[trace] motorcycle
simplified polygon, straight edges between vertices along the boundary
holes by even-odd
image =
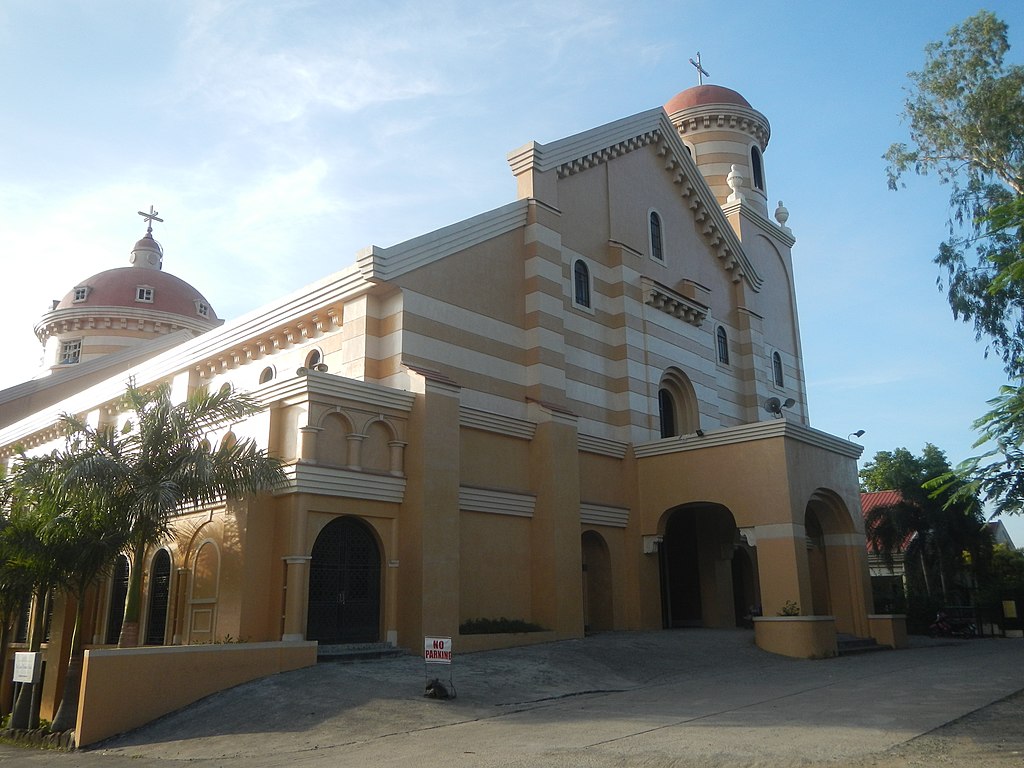
[[[977,633],[975,625],[971,619],[959,619],[951,617],[944,611],[939,611],[936,615],[936,620],[928,628],[929,637],[950,637],[967,638],[974,637]]]

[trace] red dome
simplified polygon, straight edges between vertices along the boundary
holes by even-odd
[[[120,307],[161,311],[216,323],[218,319],[213,309],[203,295],[193,287],[179,278],[159,270],[133,267],[125,267],[104,271],[78,283],[77,287],[88,288],[85,300],[74,302],[75,292],[74,288],[58,303],[54,310],[98,307]],[[152,288],[152,301],[137,301],[137,290],[142,286]],[[207,307],[207,315],[201,315],[197,309],[197,300]]]
[[[664,109],[670,115],[677,111],[694,107],[713,104],[730,104],[737,105],[752,109],[748,101],[739,93],[731,89],[715,85],[700,85],[682,91],[665,104]]]

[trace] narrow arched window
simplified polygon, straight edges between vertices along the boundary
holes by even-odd
[[[259,379],[259,383],[263,384],[273,380],[274,376],[274,369],[271,367],[265,367],[261,373]]]
[[[729,356],[728,339],[726,331],[723,326],[718,326],[716,333],[717,354],[719,363],[725,365],[729,365]]]
[[[651,256],[660,261],[664,261],[662,224],[660,216],[657,212],[652,211],[650,214],[650,236]]]
[[[676,435],[676,429],[675,408],[671,393],[667,389],[661,388],[658,393],[660,432],[662,438],[672,437]]]
[[[781,355],[777,352],[773,352],[772,359],[773,378],[776,386],[780,387],[784,386],[784,382],[783,365]]]
[[[589,271],[584,261],[580,259],[575,261],[573,270],[574,276],[574,300],[577,305],[588,308],[591,306],[590,291],[590,278]]]
[[[751,158],[751,169],[754,189],[764,191],[764,185],[762,161],[759,149],[755,145],[750,150]]]

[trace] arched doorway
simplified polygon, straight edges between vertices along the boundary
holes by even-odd
[[[150,593],[146,627],[145,645],[163,645],[165,641],[170,589],[171,562],[169,552],[165,549],[161,549],[155,555],[152,562],[150,572]]]
[[[610,558],[607,545],[602,536],[594,531],[585,531],[581,539],[583,574],[584,632],[606,631],[613,629],[612,588],[612,578]]]
[[[344,517],[333,520],[321,531],[312,549],[306,638],[324,643],[343,643],[374,642],[380,639],[381,556],[375,536],[367,525],[355,518]]]
[[[732,513],[723,506],[710,503],[692,503],[669,510],[664,519],[663,538],[659,551],[661,578],[663,627],[732,627],[736,626],[736,597],[734,585],[733,556],[738,540],[738,533]]]

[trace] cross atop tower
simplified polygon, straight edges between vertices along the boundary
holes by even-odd
[[[147,234],[152,235],[152,221],[155,221],[163,223],[163,219],[158,217],[158,212],[154,210],[154,206],[151,205],[148,213],[142,211],[138,211],[139,215],[144,217],[147,223]]]
[[[702,66],[701,61],[701,55],[699,50],[696,55],[696,61],[692,58],[689,59],[690,64],[694,66],[697,71],[698,77],[698,85],[703,85],[703,77],[710,75]]]

